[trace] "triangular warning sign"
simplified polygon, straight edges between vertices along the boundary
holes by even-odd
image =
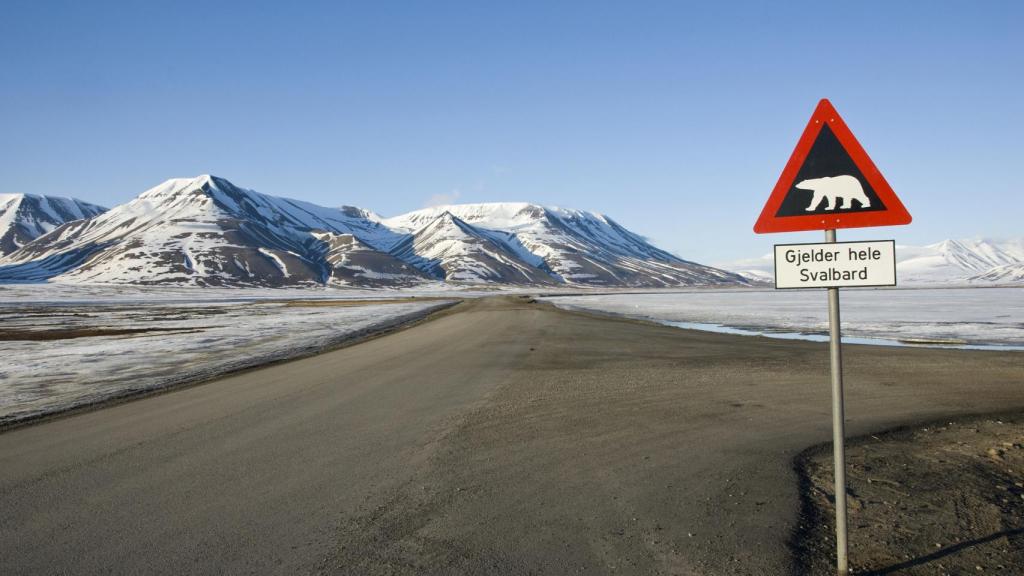
[[[823,98],[819,103],[754,227],[756,233],[782,232],[909,224],[911,216],[828,100]]]

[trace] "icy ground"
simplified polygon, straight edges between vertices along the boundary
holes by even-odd
[[[361,291],[328,291],[228,290],[222,291],[117,289],[58,289],[38,287],[0,290],[0,425],[131,393],[204,379],[230,371],[315,352],[339,344],[347,339],[421,316],[453,300],[411,300],[404,294]],[[317,298],[353,298],[350,306],[340,306],[317,302]],[[389,304],[354,300],[368,297],[377,298],[402,298]],[[154,330],[129,334],[100,334],[103,330]],[[60,337],[48,340],[33,338]]]
[[[228,371],[323,350],[360,334],[415,318],[458,298],[495,294],[535,293],[536,289],[470,290],[441,285],[428,290],[232,289],[62,285],[0,285],[0,425],[129,393],[208,378]],[[902,339],[940,339],[958,342],[959,346],[1024,350],[1024,288],[966,288],[950,289],[842,290],[844,341],[893,344]],[[644,318],[682,327],[822,340],[828,326],[825,291],[726,290],[695,289],[674,292],[561,295],[552,290],[542,298],[561,306]],[[353,299],[352,306],[327,305],[321,300]],[[129,334],[101,334],[105,330],[150,330]],[[38,332],[48,332],[57,339],[37,339]],[[393,299],[391,303],[366,302]]]
[[[849,290],[841,290],[841,318],[844,341],[881,344],[896,344],[905,339],[952,340],[961,347],[977,347],[1003,349],[1024,349],[1024,288],[998,288]],[[580,309],[637,317],[686,328],[818,340],[827,334],[827,301],[825,291],[723,290],[695,290],[686,292],[647,294],[619,294],[584,296],[555,296],[543,298],[561,307]]]
[[[503,293],[511,294],[529,292],[529,288],[502,286],[467,286],[438,282],[411,289],[368,289],[328,287],[264,288],[245,288],[229,287],[225,288],[169,285],[122,285],[100,284],[89,285],[48,283],[16,284],[0,284],[0,305],[42,303],[65,304],[91,304],[138,303],[244,302],[249,301],[292,299],[375,299],[421,297],[466,297]]]

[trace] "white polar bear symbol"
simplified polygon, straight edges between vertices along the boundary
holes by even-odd
[[[815,211],[823,199],[828,198],[827,210],[834,210],[836,206],[836,198],[843,198],[843,203],[839,209],[852,209],[851,201],[856,200],[864,208],[870,207],[870,200],[866,195],[858,179],[849,175],[840,175],[840,176],[809,179],[804,180],[796,184],[796,188],[803,190],[812,190],[814,193],[810,205],[804,210],[809,212]]]

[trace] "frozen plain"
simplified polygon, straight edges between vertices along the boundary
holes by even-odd
[[[36,285],[0,288],[0,406],[0,426],[18,421],[130,394],[206,379],[232,371],[318,352],[350,339],[414,319],[453,301],[429,298],[418,302],[394,291],[224,290]],[[352,305],[322,302],[326,300],[352,300]]]
[[[901,340],[950,340],[965,348],[1024,350],[1024,287],[994,288],[888,289],[841,289],[841,318],[844,342],[898,345]],[[824,290],[779,291],[767,290],[697,290],[667,293],[548,296],[543,298],[560,307],[635,317],[681,327],[744,334],[815,340],[826,339],[828,327],[826,294]]]
[[[495,293],[491,290],[438,286],[416,290],[254,289],[49,285],[0,286],[0,325],[5,336],[0,343],[0,425],[132,393],[207,379],[227,372],[319,352],[357,336],[421,316],[455,299]],[[1024,288],[966,288],[948,289],[848,290],[842,292],[844,341],[895,345],[899,339],[944,339],[962,341],[962,346],[1024,351]],[[680,327],[805,339],[823,339],[828,326],[824,291],[724,290],[695,289],[660,293],[621,292],[589,295],[546,295],[542,298],[562,307],[642,318]],[[26,339],[12,333],[82,330],[90,334],[76,338]],[[315,305],[317,300],[396,300],[400,301],[342,306]],[[501,292],[531,292],[521,289]]]

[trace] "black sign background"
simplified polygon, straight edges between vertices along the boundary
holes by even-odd
[[[777,217],[800,216],[815,214],[831,214],[878,211],[887,209],[826,123],[819,133],[793,183],[776,214]],[[853,201],[849,209],[841,209],[842,200],[836,201],[836,209],[826,211],[828,200],[822,200],[813,212],[805,210],[813,198],[813,191],[795,188],[796,184],[807,179],[838,176],[849,175],[857,178],[870,202],[871,206],[867,208],[862,208],[859,202]]]

